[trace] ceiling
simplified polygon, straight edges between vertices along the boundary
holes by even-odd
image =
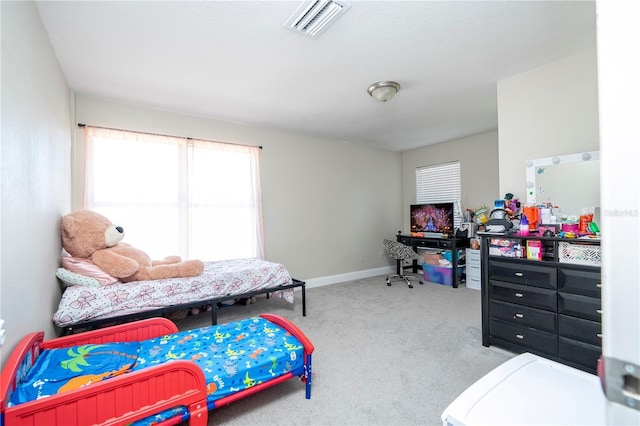
[[[497,129],[496,81],[595,46],[595,1],[350,1],[351,7],[315,39],[287,29],[284,24],[303,2],[297,1],[44,1],[37,4],[42,20],[70,88],[77,93],[137,105],[193,115],[292,131],[325,138],[362,143],[389,150],[401,151]],[[367,87],[378,80],[395,80],[402,86],[396,97],[384,104],[367,95]]]

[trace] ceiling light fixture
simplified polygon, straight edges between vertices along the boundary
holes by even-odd
[[[373,84],[367,89],[368,93],[375,99],[384,103],[394,97],[400,88],[400,84],[396,82],[392,81],[381,81]]]

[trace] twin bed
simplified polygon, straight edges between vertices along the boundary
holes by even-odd
[[[311,381],[311,358],[315,347],[299,328],[288,320],[276,315],[265,314],[258,317],[181,332],[166,318],[152,318],[44,341],[42,331],[28,334],[13,351],[2,371],[0,389],[2,422],[9,426],[17,425],[158,424],[167,425],[187,421],[194,425],[206,425],[209,411],[294,377],[301,377],[306,384],[306,398],[310,399]]]
[[[205,262],[204,272],[199,276],[188,278],[175,278],[114,284],[99,286],[71,285],[64,290],[58,309],[53,318],[55,325],[63,329],[65,334],[70,334],[79,329],[89,329],[107,324],[118,323],[162,315],[174,311],[194,308],[211,307],[212,325],[217,323],[218,304],[237,299],[248,298],[261,294],[283,299],[293,304],[294,299],[294,288],[301,287],[302,314],[306,317],[306,303],[305,282],[292,278],[287,269],[279,263],[253,258]]]
[[[219,303],[264,294],[293,302],[295,287],[302,289],[302,315],[306,316],[305,282],[293,279],[282,264],[256,259],[237,259],[205,263],[205,270],[200,276],[102,285],[70,285],[65,288],[53,321],[69,335],[44,342],[44,332],[35,332],[26,336],[13,351],[3,369],[0,384],[0,425],[78,425],[97,424],[168,425],[188,421],[193,425],[206,425],[209,411],[294,377],[300,377],[306,384],[306,397],[310,399],[312,343],[295,325],[285,318],[269,314],[217,326],[217,312]],[[169,319],[157,317],[170,312],[193,308],[211,307],[212,326],[181,332]],[[78,330],[92,330],[75,334]]]

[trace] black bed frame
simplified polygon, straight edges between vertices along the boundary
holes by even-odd
[[[306,299],[305,282],[293,278],[291,284],[288,284],[244,293],[225,296],[202,300],[194,302],[149,310],[123,315],[94,320],[85,321],[61,327],[63,335],[73,334],[77,329],[88,329],[99,328],[102,326],[119,324],[152,317],[162,316],[168,313],[182,310],[186,310],[197,307],[211,306],[211,317],[212,325],[216,325],[219,306],[217,304],[237,299],[250,298],[257,295],[266,294],[268,299],[270,293],[297,287],[301,287],[302,305],[302,315],[306,317]]]

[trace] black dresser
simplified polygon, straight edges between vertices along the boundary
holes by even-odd
[[[482,343],[486,346],[495,345],[518,353],[531,352],[591,373],[596,373],[597,361],[601,354],[601,298],[600,241],[596,239],[570,239],[493,235],[481,235],[482,287]],[[532,249],[539,253],[534,259],[527,259],[527,245],[536,246]]]

